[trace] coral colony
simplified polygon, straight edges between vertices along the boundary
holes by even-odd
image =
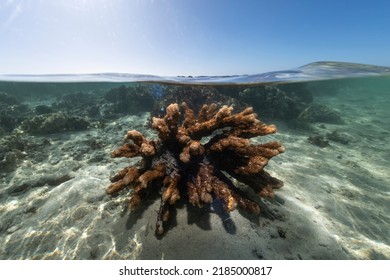
[[[224,106],[218,110],[217,104],[203,105],[196,117],[193,110],[188,107],[186,103],[182,103],[181,111],[177,103],[169,105],[166,109],[166,115],[162,118],[152,118],[152,128],[158,132],[158,140],[148,140],[139,132],[135,130],[128,131],[125,140],[125,144],[112,152],[112,157],[124,157],[131,158],[139,156],[143,159],[135,166],[128,166],[111,178],[112,183],[107,190],[107,194],[114,194],[125,188],[132,188],[129,204],[129,209],[134,209],[149,191],[159,191],[161,195],[161,205],[158,214],[155,232],[157,236],[161,236],[166,230],[166,226],[175,203],[181,198],[186,198],[190,204],[200,207],[212,203],[215,198],[222,201],[225,211],[229,212],[239,207],[250,212],[260,213],[260,209],[258,204],[253,201],[240,189],[233,184],[231,178],[234,178],[250,187],[261,197],[274,197],[274,189],[279,188],[284,184],[263,170],[270,158],[284,152],[284,148],[279,141],[275,141],[259,144],[251,144],[250,138],[275,133],[277,128],[273,125],[266,125],[259,120],[250,106],[238,114],[232,114],[233,107]]]

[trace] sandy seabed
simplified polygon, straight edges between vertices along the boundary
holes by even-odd
[[[284,187],[277,191],[276,200],[265,202],[271,214],[264,213],[258,217],[237,210],[226,215],[217,200],[209,207],[199,209],[183,203],[178,205],[174,225],[161,240],[155,237],[154,231],[159,203],[158,199],[149,199],[135,212],[128,212],[125,207],[128,197],[121,196],[113,197],[106,195],[105,190],[110,183],[108,178],[128,164],[128,159],[110,159],[110,152],[121,143],[125,130],[130,129],[142,130],[150,138],[154,133],[144,127],[149,115],[123,117],[104,128],[91,129],[86,132],[60,134],[37,137],[36,141],[46,143],[42,147],[48,155],[43,161],[24,160],[15,172],[3,174],[0,183],[0,259],[390,259],[390,208],[390,174],[389,170],[390,130],[389,98],[385,96],[371,96],[345,93],[336,97],[322,97],[321,102],[341,112],[345,123],[340,125],[314,124],[309,131],[293,129],[282,123],[276,123],[280,132],[271,137],[281,141],[286,148],[286,153],[272,159],[266,169],[272,175],[284,181]],[[337,131],[345,141],[329,141],[329,146],[321,148],[308,142],[308,136],[314,134],[325,135]]]

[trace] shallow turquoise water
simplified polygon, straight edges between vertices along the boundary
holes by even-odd
[[[353,64],[318,63],[291,70],[246,76],[220,77],[163,77],[116,74],[35,76],[0,76],[0,175],[0,259],[176,259],[248,259],[252,258],[281,259],[390,259],[389,223],[390,177],[389,168],[390,140],[390,77],[388,68]],[[264,214],[257,218],[247,217],[236,211],[229,214],[220,212],[215,204],[200,213],[184,204],[177,209],[177,224],[160,240],[153,235],[156,205],[153,199],[147,203],[139,216],[123,209],[129,196],[110,197],[105,193],[110,177],[129,163],[127,159],[110,159],[110,152],[120,145],[127,130],[137,129],[150,138],[157,137],[149,125],[151,116],[164,114],[167,104],[184,101],[197,110],[203,104],[233,105],[237,112],[251,105],[263,122],[276,124],[278,132],[267,138],[280,140],[286,148],[286,152],[270,161],[267,171],[284,182],[284,187],[276,191],[276,199],[263,201],[278,218],[272,219]],[[192,248],[183,251],[181,246]]]

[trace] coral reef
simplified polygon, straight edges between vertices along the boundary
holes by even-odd
[[[8,106],[12,105],[16,105],[21,103],[20,102],[18,99],[11,95],[5,92],[0,92],[0,104],[7,104]]]
[[[134,115],[143,112],[152,111],[154,104],[154,98],[152,94],[152,90],[151,86],[141,85],[136,86],[121,86],[117,88],[113,88],[104,95],[104,99],[109,102],[109,106],[103,110],[103,115],[108,116],[108,115],[125,114],[132,114]]]
[[[29,108],[25,105],[21,103],[18,99],[9,94],[4,92],[0,92],[0,135],[4,134],[8,132],[12,132],[29,114]]]
[[[281,119],[279,120],[290,121],[296,119],[301,111],[308,106],[308,104],[312,102],[313,98],[312,93],[307,89],[305,84],[300,84],[295,84],[262,85],[258,86],[233,88],[231,87],[220,88],[218,92],[234,97],[241,102],[249,104],[264,118]]]
[[[54,113],[42,115],[37,115],[30,119],[26,120],[21,124],[21,128],[28,133],[37,135],[42,134],[46,134],[57,133],[65,131],[75,131],[87,129],[90,124],[87,120],[81,117],[75,116],[71,116],[65,113],[60,112],[58,113]]]
[[[251,107],[246,108],[241,113],[232,114],[233,107],[222,106],[219,110],[217,104],[203,105],[197,115],[184,101],[180,108],[177,103],[170,104],[166,109],[166,114],[163,118],[152,117],[152,127],[158,134],[158,140],[149,140],[141,133],[135,130],[128,131],[125,137],[125,144],[112,152],[112,157],[143,157],[138,165],[126,167],[110,179],[112,183],[107,190],[107,194],[115,194],[126,188],[132,189],[128,208],[134,209],[142,200],[147,193],[160,190],[161,198],[161,203],[155,231],[157,236],[161,236],[166,231],[166,227],[175,204],[180,198],[186,198],[190,204],[200,207],[206,204],[212,203],[215,198],[222,201],[225,212],[230,212],[238,207],[251,212],[260,213],[259,205],[252,200],[241,190],[233,184],[232,177],[246,184],[262,197],[274,197],[274,189],[280,188],[283,183],[266,172],[264,168],[272,157],[284,152],[284,148],[279,141],[257,144],[252,144],[250,139],[254,137],[268,135],[276,132],[276,127],[272,125],[266,125],[259,120]]]
[[[156,101],[153,112],[153,115],[161,117],[165,114],[165,108],[172,103],[176,103],[180,104],[185,101],[188,106],[189,107],[196,112],[197,112],[202,108],[203,104],[209,104],[214,103],[219,106],[226,105],[230,105],[234,107],[234,111],[238,111],[242,110],[248,106],[244,103],[240,102],[235,98],[220,93],[217,88],[206,86],[186,86],[170,85],[163,87],[163,92],[158,100]]]
[[[100,112],[99,107],[101,102],[101,94],[93,92],[89,93],[79,91],[74,93],[66,94],[59,97],[57,102],[55,102],[51,105],[51,109],[55,110],[52,112],[57,112],[62,111],[74,116],[94,118],[100,118]],[[50,111],[45,113],[51,113]]]

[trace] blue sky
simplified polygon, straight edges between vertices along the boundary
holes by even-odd
[[[289,69],[316,61],[327,60],[363,63],[390,66],[390,1],[304,0],[159,0],[16,0],[0,0],[0,74],[36,74],[118,72],[164,75],[217,75],[250,74]]]

